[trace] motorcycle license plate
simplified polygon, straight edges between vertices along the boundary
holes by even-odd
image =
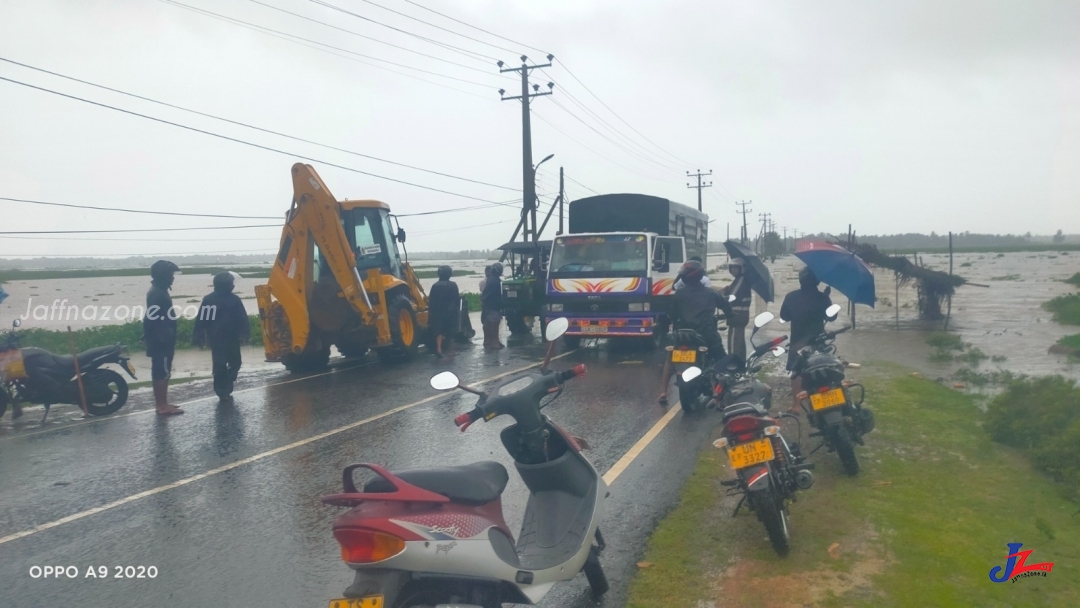
[[[691,350],[672,350],[671,361],[674,363],[692,363],[696,362],[697,351]]]
[[[846,397],[842,388],[836,388],[823,393],[810,394],[810,399],[813,410],[817,411],[837,406],[846,403]]]
[[[19,379],[25,379],[27,375],[24,362],[21,351],[17,349],[13,349],[4,352],[0,352],[0,379],[6,382]]]
[[[606,333],[608,328],[607,326],[591,325],[581,326],[581,331],[584,333]]]
[[[768,437],[751,442],[737,445],[730,447],[727,452],[731,466],[735,469],[741,469],[756,464],[773,460],[775,457],[771,440]]]
[[[339,599],[331,600],[329,604],[329,608],[384,608],[384,596],[379,595],[367,596],[361,598],[351,599]]]
[[[510,298],[517,298],[519,293],[515,290],[509,290],[506,292],[506,296]]]

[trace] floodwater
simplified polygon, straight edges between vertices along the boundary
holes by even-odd
[[[1008,357],[1000,362],[985,361],[977,368],[982,371],[1001,369],[1036,375],[1059,374],[1080,379],[1080,365],[1069,363],[1064,356],[1047,354],[1047,349],[1064,335],[1078,332],[1077,328],[1056,324],[1040,305],[1056,296],[1077,291],[1061,281],[1080,270],[1080,252],[1018,252],[1014,253],[963,253],[954,256],[954,272],[985,287],[961,286],[954,297],[949,329],[989,356]],[[23,328],[75,329],[134,320],[116,314],[144,304],[150,277],[112,277],[93,279],[59,279],[10,282],[4,285],[10,296],[0,307],[0,326],[8,326],[15,316],[23,317]],[[942,329],[944,323],[919,321],[914,283],[897,289],[892,271],[878,269],[874,271],[878,301],[876,308],[859,305],[856,309],[857,330],[841,337],[840,345],[854,357],[895,361],[943,375],[958,366],[931,366],[926,358],[930,352],[924,341],[930,332]],[[212,289],[212,276],[191,271],[177,277],[172,290],[174,302],[191,314],[203,296]],[[414,267],[431,270],[444,263],[461,273],[454,278],[462,292],[478,292],[484,268],[491,260],[465,260],[457,261],[413,260]],[[793,256],[785,256],[771,265],[778,300],[766,307],[764,302],[757,302],[757,313],[768,309],[777,313],[784,294],[797,287],[797,273],[803,264]],[[241,279],[236,288],[250,314],[258,314],[253,289],[265,279]],[[709,255],[708,262],[715,286],[726,285],[725,255]],[[922,255],[925,266],[948,271],[948,254]],[[833,301],[846,305],[846,298],[834,291]],[[420,279],[426,290],[437,279]],[[59,308],[61,300],[67,300],[63,313]],[[72,306],[78,307],[78,315],[73,316]],[[55,300],[58,310],[50,310]]]

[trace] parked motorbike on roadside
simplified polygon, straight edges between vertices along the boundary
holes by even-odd
[[[696,330],[684,328],[671,330],[671,344],[665,347],[669,365],[671,365],[675,376],[679,402],[686,414],[704,409],[713,393],[709,375],[703,375],[690,381],[683,380],[683,373],[691,367],[699,367],[706,370],[711,370],[712,366],[720,363],[711,354],[703,335]],[[718,315],[713,317],[712,326],[717,328],[718,333],[722,331],[719,325],[723,317]],[[729,301],[734,302],[734,296],[729,296]]]
[[[374,464],[351,464],[343,470],[343,493],[322,497],[322,503],[352,508],[336,519],[332,528],[347,565],[355,571],[355,579],[342,598],[330,601],[330,608],[418,608],[422,607],[497,608],[505,603],[537,604],[557,582],[571,579],[583,571],[596,597],[609,589],[599,558],[605,544],[598,527],[601,501],[609,495],[605,481],[580,450],[589,447],[553,422],[540,411],[563,391],[565,382],[586,372],[583,364],[562,372],[547,370],[557,339],[568,329],[568,321],[563,317],[547,324],[548,351],[541,370],[513,377],[488,393],[462,385],[452,372],[443,372],[430,379],[435,390],[461,389],[479,396],[476,407],[454,419],[463,433],[476,420],[488,421],[505,414],[516,421],[501,432],[501,440],[530,494],[516,542],[504,519],[500,497],[509,479],[506,467],[492,460],[459,466],[391,471]],[[377,474],[358,490],[352,473],[364,468]]]
[[[845,378],[845,369],[849,364],[836,356],[835,337],[851,329],[845,327],[835,331],[827,331],[812,339],[809,344],[799,350],[791,372],[801,377],[803,389],[796,397],[816,431],[809,436],[823,438],[823,442],[810,453],[815,452],[822,447],[828,447],[828,452],[836,452],[846,473],[851,476],[859,474],[860,466],[855,450],[855,444],[864,445],[863,436],[874,429],[873,411],[862,406],[865,399],[865,387]],[[842,308],[838,305],[832,305],[826,312],[827,318],[835,318]]]
[[[24,403],[42,403],[45,407],[44,420],[53,404],[82,404],[79,386],[80,375],[87,413],[93,416],[106,416],[114,413],[126,403],[129,389],[127,382],[118,372],[102,366],[109,364],[119,364],[134,380],[137,376],[129,358],[124,355],[125,345],[118,344],[90,349],[77,355],[77,366],[80,373],[76,374],[76,357],[68,355],[56,355],[40,348],[20,348],[16,329],[22,325],[18,318],[12,323],[12,329],[0,343],[0,417],[9,405],[18,406]]]
[[[781,556],[786,556],[790,548],[790,535],[788,521],[788,503],[796,500],[796,491],[808,489],[813,485],[812,463],[805,463],[797,443],[790,444],[781,433],[779,419],[792,418],[798,423],[798,417],[787,413],[772,418],[768,412],[771,406],[771,390],[753,376],[762,369],[761,358],[771,350],[776,357],[785,353],[781,345],[786,335],[759,346],[753,343],[753,335],[774,317],[767,312],[757,316],[751,340],[754,349],[747,361],[745,370],[714,370],[714,397],[710,404],[722,407],[723,425],[720,438],[714,442],[714,446],[725,449],[731,466],[736,474],[735,479],[722,481],[722,485],[729,488],[729,493],[742,495],[732,515],[737,515],[743,504],[747,504],[764,526],[774,550]],[[682,373],[690,381],[705,375],[700,368],[693,367]]]

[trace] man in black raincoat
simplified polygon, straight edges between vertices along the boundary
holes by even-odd
[[[250,322],[241,299],[233,293],[235,282],[235,274],[230,272],[222,272],[213,277],[214,291],[203,298],[195,323],[192,343],[200,347],[210,346],[212,355],[212,367],[214,391],[223,402],[231,401],[234,384],[241,366],[241,346],[250,340]]]
[[[165,416],[183,414],[184,410],[168,403],[167,397],[168,385],[175,348],[178,311],[174,310],[169,290],[174,282],[174,275],[181,271],[176,264],[160,259],[152,265],[150,271],[152,280],[151,287],[146,296],[146,309],[143,321],[143,336],[146,346],[146,353],[151,359],[151,376],[157,414]]]

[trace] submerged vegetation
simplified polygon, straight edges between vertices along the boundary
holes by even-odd
[[[1057,297],[1043,304],[1043,308],[1053,313],[1053,320],[1059,323],[1069,325],[1080,325],[1080,294],[1070,294]]]

